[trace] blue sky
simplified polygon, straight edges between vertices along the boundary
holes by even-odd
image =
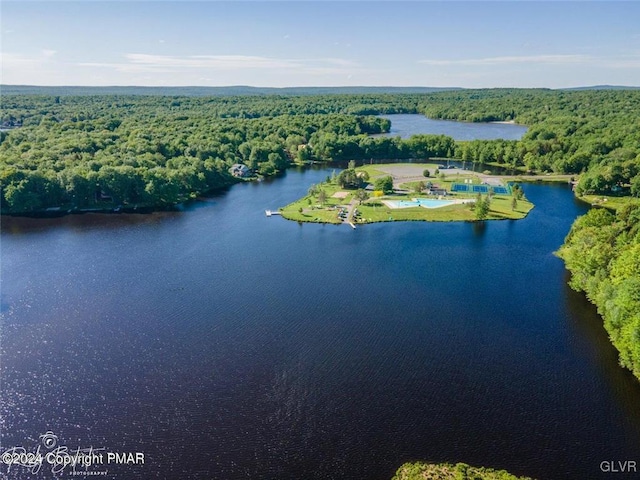
[[[496,87],[568,87],[599,84],[640,85],[640,2],[610,2],[360,1],[234,1],[52,1],[1,1],[1,21],[2,84],[61,85],[140,85],[163,86],[199,85],[204,86],[241,85],[284,87],[289,86],[345,86],[350,85]]]

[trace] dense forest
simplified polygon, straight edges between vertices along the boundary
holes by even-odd
[[[474,162],[493,163],[537,172],[584,173],[577,188],[579,193],[640,193],[640,90],[573,91],[499,89],[495,90],[457,90],[431,93],[375,94],[195,96],[114,95],[2,95],[0,123],[9,130],[0,132],[0,187],[3,213],[28,214],[52,208],[78,209],[143,206],[164,207],[241,180],[229,173],[233,164],[245,164],[254,175],[271,176],[296,163],[359,160],[452,157]],[[522,141],[486,141],[456,142],[445,136],[419,135],[406,139],[370,136],[389,130],[389,122],[375,115],[396,113],[422,113],[432,118],[472,121],[513,121],[530,126]]]
[[[640,90],[584,90],[508,89],[345,93],[313,95],[309,92],[269,93],[257,90],[248,95],[204,95],[201,90],[190,95],[152,95],[149,90],[95,95],[86,87],[81,93],[65,87],[53,92],[32,87],[28,94],[19,94],[21,87],[7,88],[0,98],[0,200],[3,214],[30,215],[49,210],[72,211],[166,207],[246,179],[231,167],[243,165],[249,178],[275,175],[293,164],[350,160],[363,161],[451,157],[474,162],[497,164],[524,171],[578,174],[577,194],[640,195]],[[621,353],[621,363],[640,376],[640,208],[626,207],[614,213],[596,209],[576,222],[560,254],[573,274],[571,284],[598,306],[612,340]],[[521,141],[457,141],[441,135],[417,135],[407,139],[372,135],[389,131],[391,123],[377,114],[418,113],[433,118],[474,122],[512,121],[529,127]]]
[[[389,130],[390,122],[367,113],[407,111],[406,99],[396,100],[393,96],[369,97],[171,97],[141,96],[19,96],[3,95],[1,123],[7,127],[20,126],[0,133],[0,179],[3,213],[27,214],[53,208],[74,209],[144,206],[162,207],[174,204],[202,193],[221,188],[240,180],[230,174],[230,166],[239,163],[245,165],[256,175],[268,176],[277,174],[291,164],[352,158],[408,158],[418,156],[447,156],[453,154],[454,141],[444,136],[423,136],[408,140],[369,136]]]

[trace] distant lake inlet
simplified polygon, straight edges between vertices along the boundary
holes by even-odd
[[[391,127],[390,132],[380,136],[399,136],[406,139],[415,134],[441,134],[449,136],[456,140],[472,140],[476,139],[487,140],[499,139],[510,140],[520,140],[527,130],[527,126],[505,123],[471,123],[443,120],[434,120],[419,114],[394,114],[380,116],[391,121]]]

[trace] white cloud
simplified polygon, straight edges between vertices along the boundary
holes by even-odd
[[[640,68],[640,54],[635,55],[626,55],[613,58],[607,59],[606,58],[605,65],[612,68],[618,68],[625,69],[629,68],[634,69]]]
[[[474,59],[459,59],[455,60],[439,59],[430,59],[417,61],[419,64],[432,66],[466,66],[470,67],[477,66],[497,66],[520,65],[561,66],[590,67],[604,69],[636,69],[640,68],[640,54],[609,56],[605,57],[601,56],[596,56],[575,54],[573,55],[546,55],[512,56],[491,57]]]
[[[1,77],[0,82],[10,84],[33,83],[33,79],[38,78],[53,78],[53,72],[60,64],[56,58],[56,50],[44,49],[37,54],[28,54],[4,52],[0,52]]]
[[[234,69],[256,68],[258,69],[271,68],[286,68],[296,65],[295,61],[256,56],[230,55],[196,55],[181,57],[132,53],[124,55],[130,63],[137,65],[142,65],[151,67],[170,68],[191,68]]]
[[[586,55],[530,55],[528,56],[512,56],[490,57],[474,59],[442,60],[429,59],[417,61],[422,64],[437,66],[450,66],[454,65],[465,66],[471,66],[521,64],[583,64],[593,62],[593,57]]]
[[[336,58],[302,59],[287,59],[258,56],[236,55],[204,55],[172,56],[135,53],[124,54],[125,61],[118,63],[84,62],[78,64],[79,66],[108,68],[123,72],[174,72],[187,69],[221,71],[260,70],[277,70],[298,73],[343,73],[361,68],[358,64],[346,59]]]
[[[2,52],[0,50],[0,59],[1,59],[3,68],[8,68],[28,64],[36,64],[50,59],[56,55],[57,51],[48,49],[42,49],[39,55],[31,55],[18,53]]]
[[[15,68],[21,66],[33,64],[35,63],[35,59],[24,55],[5,52],[0,52],[0,61],[2,65],[3,70],[7,69]]]
[[[338,58],[321,58],[323,59],[318,59],[318,61],[325,62],[328,64],[332,64],[338,66],[347,67],[351,67],[355,68],[360,66],[356,63],[352,61]]]
[[[18,53],[0,52],[0,63],[2,66],[3,73],[24,69],[33,69],[46,63],[50,62],[57,52],[54,50],[43,49],[39,55],[27,55]]]

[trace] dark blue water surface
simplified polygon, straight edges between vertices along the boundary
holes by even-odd
[[[406,139],[415,134],[443,134],[451,137],[456,140],[473,140],[477,139],[486,140],[500,139],[511,140],[519,140],[527,132],[527,127],[522,125],[499,123],[492,123],[462,122],[431,119],[419,114],[395,114],[381,116],[392,121],[390,132],[380,136],[399,136]]]
[[[185,207],[183,211],[136,215],[76,215],[51,220],[2,218],[1,449],[19,445],[34,450],[45,431],[56,433],[60,445],[145,453],[145,465],[109,466],[109,478],[320,479],[389,479],[404,461],[462,462],[493,467],[544,479],[607,478],[600,470],[602,460],[640,460],[640,384],[617,364],[617,357],[592,306],[566,286],[567,276],[562,261],[554,256],[575,217],[586,210],[564,185],[524,185],[525,193],[537,206],[525,220],[484,223],[386,223],[358,227],[299,224],[263,214],[297,199],[331,170],[292,171],[271,182],[237,185],[225,193]],[[46,468],[34,475],[14,465],[7,478],[54,478]]]

